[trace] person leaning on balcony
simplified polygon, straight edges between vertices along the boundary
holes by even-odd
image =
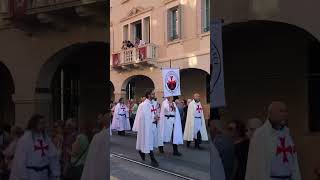
[[[128,40],[127,43],[127,48],[134,48],[135,47],[132,43],[132,42]]]
[[[121,49],[124,50],[128,49],[127,48],[127,41],[126,40],[121,43],[123,44]]]
[[[145,46],[146,44],[146,42],[142,40],[140,40],[139,43],[139,47]]]

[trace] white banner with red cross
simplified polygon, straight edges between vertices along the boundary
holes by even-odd
[[[164,97],[176,96],[180,96],[181,95],[180,82],[180,71],[179,69],[171,68],[166,68],[162,69],[163,84],[164,90]]]

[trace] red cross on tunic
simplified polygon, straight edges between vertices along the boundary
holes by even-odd
[[[153,104],[152,107],[151,112],[155,114],[156,114],[157,108],[156,110]]]
[[[197,109],[195,110],[199,112],[197,113],[200,113],[202,109],[199,104],[198,106],[197,104]]]
[[[34,145],[34,151],[36,151],[40,150],[41,152],[41,157],[45,156],[45,150],[48,151],[48,145],[44,145],[43,140],[39,139],[38,140],[39,145],[37,146],[38,145]]]
[[[283,154],[283,163],[287,163],[289,162],[287,153],[290,153],[292,156],[293,151],[294,153],[294,149],[290,144],[289,146],[285,146],[285,141],[286,141],[285,137],[281,137],[279,138],[280,142],[280,146],[277,147],[276,153],[277,157],[279,154]]]

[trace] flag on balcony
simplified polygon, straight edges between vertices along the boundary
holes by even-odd
[[[112,55],[113,63],[112,65],[114,66],[118,66],[120,63],[119,53],[115,54]]]
[[[224,77],[223,59],[222,42],[222,21],[220,20],[215,20],[217,21],[213,21],[210,27],[211,29],[211,38],[210,36],[211,49],[210,54],[211,52],[211,76],[210,89],[210,93],[211,107],[214,108],[224,107],[226,104],[225,98]]]
[[[24,17],[22,16],[25,15],[27,7],[27,0],[9,0],[9,4],[10,16],[16,18]]]
[[[147,47],[140,47],[139,49],[138,47],[139,59],[142,60],[146,59],[147,53]]]
[[[171,69],[162,69],[163,82],[164,92],[164,97],[176,96],[180,96],[181,95],[180,84],[180,73],[179,69],[175,69],[169,68]]]

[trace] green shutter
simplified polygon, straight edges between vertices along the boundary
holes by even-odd
[[[168,37],[167,37],[169,42],[170,40],[171,42],[172,36],[172,22],[171,18],[172,20],[171,13],[172,15],[171,10],[168,10],[167,15],[167,27],[168,25],[167,31]]]
[[[182,25],[182,18],[183,10],[182,12],[183,8],[182,10],[182,5],[179,5],[178,8],[178,22],[179,26],[178,33],[178,38],[180,38],[181,40],[182,36],[182,28],[183,30]]]

